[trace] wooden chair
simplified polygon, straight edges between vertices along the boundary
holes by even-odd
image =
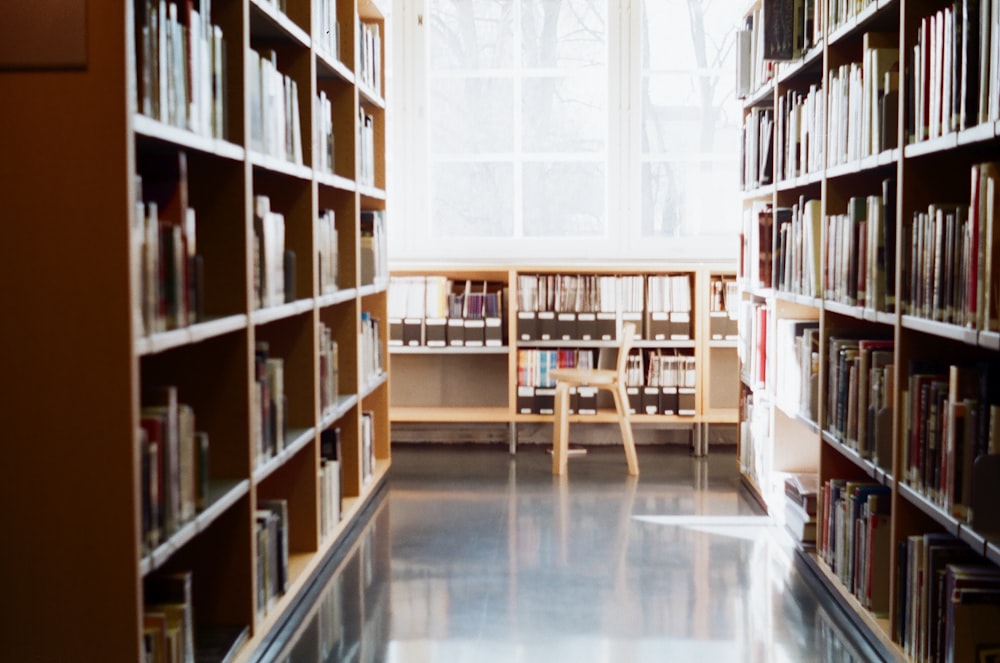
[[[610,391],[614,400],[624,445],[629,475],[639,475],[638,464],[631,424],[625,380],[628,355],[632,345],[635,333],[634,323],[624,323],[618,353],[616,369],[593,369],[563,368],[551,370],[550,375],[556,382],[554,411],[553,446],[553,461],[552,472],[556,475],[563,475],[567,470],[569,419],[569,395],[571,387],[588,386]]]

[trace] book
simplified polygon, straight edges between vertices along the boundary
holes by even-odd
[[[144,598],[144,622],[153,626],[158,631],[165,634],[164,660],[194,663],[195,659],[194,636],[194,621],[192,594],[192,573],[187,571],[168,573],[157,573],[146,578],[143,584]],[[154,651],[160,649],[158,644]]]

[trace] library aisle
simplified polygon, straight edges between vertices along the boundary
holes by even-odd
[[[736,462],[728,452],[697,459],[683,451],[640,447],[641,477],[628,478],[620,448],[592,449],[586,456],[571,458],[568,477],[552,477],[549,455],[535,447],[512,456],[497,448],[398,445],[393,452],[393,465],[386,489],[372,501],[370,517],[359,518],[357,531],[320,573],[314,587],[258,658],[259,662],[314,663],[319,661],[470,662],[770,661],[872,661],[880,659],[835,605],[827,605],[795,563],[782,533],[758,513],[741,489]]]

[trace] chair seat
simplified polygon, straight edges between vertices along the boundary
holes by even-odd
[[[618,376],[617,371],[604,369],[590,369],[560,368],[558,369],[550,369],[549,374],[550,378],[560,382],[564,382],[574,385],[607,386],[614,385]]]

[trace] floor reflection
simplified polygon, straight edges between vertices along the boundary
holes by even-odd
[[[568,477],[551,477],[549,455],[529,448],[513,458],[498,449],[395,448],[390,482],[357,538],[319,582],[312,598],[259,660],[283,663],[313,663],[321,661],[520,663],[655,661],[851,662],[873,660],[874,654],[816,598],[790,561],[783,538],[742,496],[732,455],[719,453],[707,459],[691,459],[686,453],[641,449],[642,476],[627,477],[620,450],[597,451],[571,461]]]

